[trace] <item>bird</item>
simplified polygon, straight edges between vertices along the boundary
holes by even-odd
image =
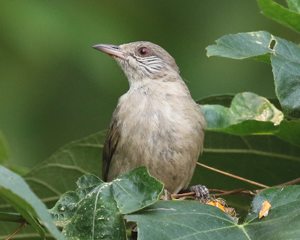
[[[189,89],[180,75],[179,69],[174,59],[168,52],[158,45],[144,40],[120,45],[102,44],[93,45],[93,48],[112,56],[117,62],[123,71],[129,82],[129,90],[119,98],[117,105],[114,111],[103,149],[102,164],[102,177],[104,181],[111,181],[137,167],[146,166],[150,174],[164,184],[164,188],[172,195],[188,188],[200,154],[203,150],[206,122],[199,106],[192,98]],[[204,193],[209,191],[205,187]]]

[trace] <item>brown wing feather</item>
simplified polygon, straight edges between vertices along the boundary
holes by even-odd
[[[106,138],[103,149],[102,164],[102,177],[103,181],[107,181],[110,164],[115,150],[117,146],[120,136],[119,132],[117,130],[117,125],[116,121],[113,121],[111,124],[109,131],[107,133]]]

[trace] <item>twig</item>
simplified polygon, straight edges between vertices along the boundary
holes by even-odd
[[[236,175],[225,172],[208,166],[200,163],[198,161],[197,164],[201,166],[216,172],[232,177],[254,185],[265,188],[269,188],[269,186],[259,183],[258,183],[254,181],[243,178]]]
[[[233,194],[246,195],[253,196],[257,195],[255,193],[251,191],[246,189],[242,189],[228,190],[223,190],[213,189],[208,190],[211,192],[218,192],[218,194],[214,194],[215,196],[219,196]]]
[[[17,228],[15,232],[11,234],[8,238],[5,239],[8,240],[12,239],[12,238],[17,232],[21,230],[22,227],[26,225],[26,221],[22,222],[24,223],[20,223],[22,224]]]
[[[277,185],[275,187],[287,186],[295,184],[299,182],[300,182],[300,178],[299,178],[292,180],[288,182]]]
[[[210,193],[215,192],[219,193],[217,194],[213,194],[216,196],[226,195],[233,194],[247,195],[251,196],[255,196],[256,194],[254,192],[244,189],[228,190],[210,189],[209,190]],[[179,198],[183,197],[194,196],[195,194],[195,192],[187,192],[189,193],[173,194],[170,196],[173,198]]]

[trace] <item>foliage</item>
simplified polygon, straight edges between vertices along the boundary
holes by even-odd
[[[297,239],[299,235],[300,231],[297,227],[299,223],[300,186],[290,186],[283,188],[271,188],[264,191],[257,195],[253,202],[253,206],[245,222],[239,225],[226,213],[215,207],[209,206],[192,201],[162,201],[157,204],[148,207],[138,212],[126,216],[127,220],[138,222],[140,239],[164,239],[168,240],[175,239],[237,239],[241,240],[258,239]],[[267,217],[262,219],[258,219],[258,214],[263,203],[267,199],[272,204],[272,210]],[[282,218],[287,218],[286,222]]]
[[[110,183],[105,183],[98,178],[101,168],[101,157],[105,133],[101,132],[78,141],[73,142],[60,149],[47,160],[34,168],[22,178],[4,167],[0,166],[0,213],[0,239],[4,239],[13,232],[24,219],[31,224],[16,234],[22,239],[48,238],[65,239],[126,239],[125,228],[123,217],[129,221],[137,222],[139,239],[204,239],[208,238],[237,239],[297,239],[300,233],[298,226],[300,222],[299,212],[300,186],[271,187],[259,192],[255,197],[250,211],[245,202],[228,198],[230,205],[249,212],[247,217],[239,225],[226,213],[217,208],[194,201],[158,201],[162,193],[163,185],[149,175],[144,167],[133,170]],[[267,99],[254,93],[244,92],[233,96],[229,95],[213,96],[198,101],[208,123],[203,155],[201,161],[217,168],[269,185],[274,186],[299,177],[300,167],[300,51],[298,45],[264,31],[227,35],[217,40],[217,44],[207,47],[207,56],[219,56],[236,59],[243,59],[247,58],[271,64],[274,77],[274,82],[277,99]],[[300,0],[287,0],[289,10],[271,0],[258,0],[259,5],[265,15],[299,32],[300,28]],[[205,182],[209,188],[220,186],[225,189],[245,188],[253,190],[254,186],[248,183],[243,183],[212,173],[210,179],[201,179],[202,172],[207,170],[197,168],[192,183]],[[0,135],[0,163],[9,167],[8,160],[9,156],[5,139]],[[258,216],[263,203],[266,199],[272,206],[268,215],[260,220]],[[56,204],[50,211],[56,225],[62,229],[63,235],[59,234],[42,202],[51,207]],[[22,215],[14,215],[15,210]],[[50,232],[45,233],[43,226]]]
[[[234,35],[228,35],[217,40],[217,45],[209,46],[207,49],[207,56],[220,56],[238,59],[250,58],[259,59],[267,62],[271,61],[273,71],[276,94],[283,109],[286,114],[295,117],[300,117],[300,102],[299,100],[300,94],[298,90],[300,86],[299,77],[300,79],[300,50],[298,46],[288,41],[270,34],[261,30],[260,32],[242,33]]]
[[[38,233],[41,237],[45,237],[45,232],[39,223],[37,219],[43,222],[43,224],[50,233],[57,239],[63,239],[63,238],[54,224],[45,206],[35,195],[30,189],[26,182],[18,175],[12,172],[6,168],[0,165],[0,196],[11,206],[19,212],[22,216]]]
[[[76,236],[81,239],[125,239],[125,226],[122,215],[134,212],[153,204],[159,200],[163,189],[163,184],[149,175],[146,167],[139,167],[109,183],[104,182],[94,175],[88,174],[81,177],[77,182],[78,188],[75,192],[71,191],[65,193],[50,211],[53,216],[54,220],[64,226],[63,233],[66,239],[72,239]]]

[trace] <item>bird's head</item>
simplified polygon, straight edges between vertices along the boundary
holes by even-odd
[[[123,70],[128,79],[131,83],[145,79],[151,79],[155,80],[168,81],[179,75],[179,70],[177,66],[173,57],[166,51],[161,47],[157,45],[150,42],[140,41],[116,46],[118,45],[102,44],[95,45],[92,47],[114,57]]]

